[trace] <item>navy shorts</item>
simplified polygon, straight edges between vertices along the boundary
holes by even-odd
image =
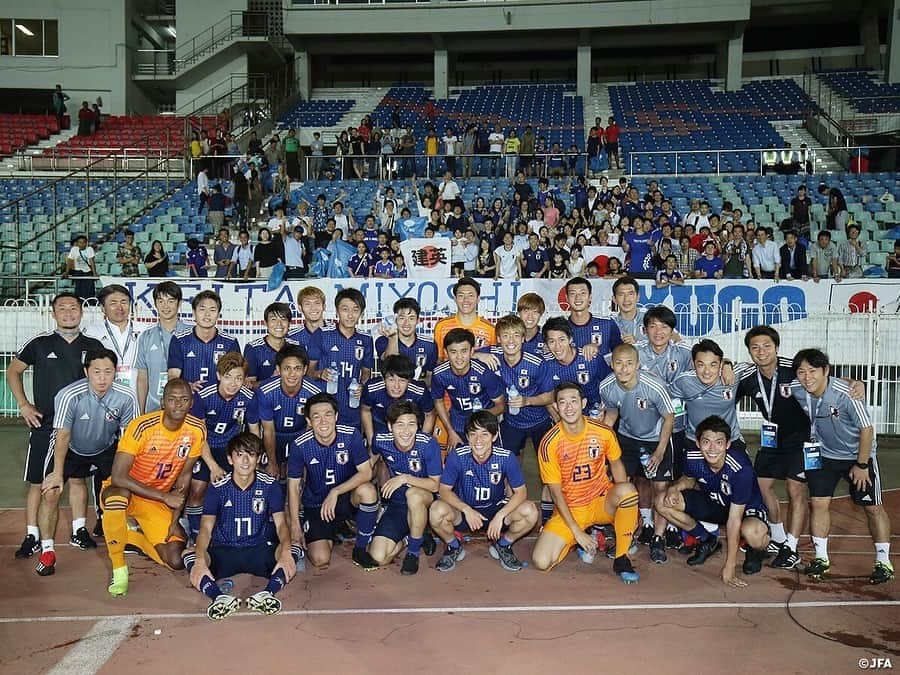
[[[499,510],[500,510],[506,505],[507,501],[505,500],[486,507],[475,508],[486,520],[484,528],[492,520]],[[470,531],[470,529],[464,515],[460,514],[460,522],[454,525],[454,527],[457,531],[464,532]],[[504,524],[504,530],[507,528]]]
[[[277,545],[273,542],[267,542],[255,546],[243,547],[221,546],[210,546],[208,550],[210,561],[209,568],[214,578],[220,579],[243,573],[266,578],[270,577],[276,564],[275,555]]]
[[[804,467],[804,457],[802,448],[783,449],[760,448],[755,458],[754,467],[756,473],[759,478],[765,478],[781,480],[789,479],[799,482],[806,482]]]
[[[405,503],[391,502],[386,505],[377,525],[373,537],[384,537],[395,542],[399,542],[409,535],[408,516],[408,508]]]
[[[192,470],[192,479],[208,483],[211,479],[211,472],[209,467],[202,458],[198,458]],[[227,458],[227,448],[212,448],[211,446],[210,450],[216,463],[228,473],[230,470],[230,465]]]
[[[102,481],[111,476],[111,471],[117,448],[113,446],[96,455],[90,456],[79,455],[70,449],[67,453],[64,461],[63,474],[64,480],[71,478],[85,478],[95,473]]]
[[[656,449],[656,442],[650,441],[642,441],[618,434],[617,435],[622,452],[621,459],[629,478],[642,477],[654,482],[672,482],[674,473],[675,459],[674,445],[671,439],[660,463],[652,477],[648,477],[640,460],[641,449],[645,450],[652,455]]]
[[[836,486],[841,479],[847,480],[849,484],[849,491],[853,503],[859,506],[874,506],[882,504],[882,496],[879,467],[875,457],[870,457],[869,470],[869,486],[863,491],[859,491],[850,479],[850,471],[856,460],[840,460],[821,457],[822,469],[805,471],[811,498],[822,497],[833,497]]]
[[[352,505],[349,493],[339,495],[336,506],[334,519],[330,522],[325,522],[321,517],[320,506],[303,506],[303,526],[306,543],[322,540],[334,540],[336,535],[336,528],[338,524],[355,517],[357,509]]]
[[[681,491],[685,504],[685,513],[696,520],[722,525],[727,524],[729,512],[729,508],[715,502],[703,491],[690,489]],[[745,506],[744,518],[754,517],[768,524],[766,508],[761,504],[754,504]]]
[[[552,421],[548,418],[545,422],[534,427],[524,429],[511,426],[507,420],[508,413],[506,413],[500,427],[500,436],[503,448],[510,451],[518,457],[524,448],[527,440],[531,438],[535,452],[536,452],[543,437],[552,426]]]
[[[683,472],[686,440],[685,431],[672,431],[671,441],[673,446],[674,461],[673,472],[673,480],[676,480],[682,476]]]

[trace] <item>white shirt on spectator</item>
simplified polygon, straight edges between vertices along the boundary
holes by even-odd
[[[458,140],[457,135],[445,135],[442,140],[445,146],[445,155],[450,156],[455,155],[455,150]]]
[[[757,243],[754,247],[752,253],[752,258],[754,266],[765,272],[774,272],[776,265],[780,264],[780,254],[778,245],[773,240],[767,240],[764,245]]]
[[[96,256],[94,250],[91,245],[86,247],[82,250],[76,246],[73,246],[68,254],[68,258],[74,261],[73,269],[78,272],[90,273],[92,270],[89,261]]]
[[[489,144],[489,151],[492,153],[501,153],[503,145],[505,138],[503,134],[499,132],[493,132],[488,136]]]

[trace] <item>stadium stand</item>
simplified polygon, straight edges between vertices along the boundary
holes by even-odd
[[[47,140],[54,134],[58,134],[60,130],[56,117],[48,115],[18,114],[0,114],[0,156],[9,156],[30,146],[35,145],[42,140]]]
[[[322,100],[300,101],[278,118],[278,127],[284,129],[306,127],[331,127],[336,125],[340,120],[355,104],[355,100],[351,99],[347,100],[329,99],[331,100]]]
[[[667,154],[634,156],[634,173],[649,174],[675,173],[676,169],[674,151],[689,152],[678,157],[678,173],[715,173],[717,169],[726,173],[757,172],[759,168],[759,152],[739,152],[740,149],[783,148],[784,140],[772,127],[769,121],[801,119],[811,102],[796,81],[789,79],[756,80],[744,85],[740,91],[728,92],[717,90],[709,80],[643,82],[630,85],[612,86],[609,90],[612,113],[623,128],[620,143],[624,151],[625,166],[630,168],[629,152],[663,151]],[[733,149],[737,151],[721,155],[717,168],[715,155],[706,151],[715,149]]]
[[[45,149],[44,154],[62,156],[84,156],[94,150],[113,150],[121,148],[132,148],[146,152],[153,156],[159,154],[170,157],[177,157],[183,153],[185,125],[184,118],[169,116],[111,116],[104,116],[100,131],[88,136],[73,136],[54,147]]]
[[[900,84],[888,84],[880,80],[875,72],[868,70],[853,70],[855,71],[823,72],[817,74],[818,78],[839,95],[848,100],[851,107],[858,112],[874,114],[881,113],[895,113],[900,112]]]

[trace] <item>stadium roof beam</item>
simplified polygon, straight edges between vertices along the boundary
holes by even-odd
[[[455,33],[509,32],[555,29],[577,30],[582,29],[663,26],[744,21],[750,19],[750,0],[718,0],[712,3],[701,0],[558,0],[554,2],[534,0],[522,0],[500,3],[476,3],[436,2],[417,4],[349,5],[291,5],[285,9],[284,34],[299,36],[327,36],[331,38],[345,34],[349,26],[364,26],[366,35],[381,34],[421,34],[423,26],[440,27],[440,34],[451,35]]]

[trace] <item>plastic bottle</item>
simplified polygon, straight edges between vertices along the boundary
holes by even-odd
[[[601,408],[599,403],[595,403],[589,412],[589,416],[591,419],[598,420],[602,419],[603,415],[603,412]]]
[[[519,397],[519,393],[514,384],[508,388],[507,393],[508,401]],[[510,405],[507,412],[511,415],[518,415],[520,411],[520,407],[514,407]]]
[[[385,330],[389,332],[396,328],[396,315],[390,314],[383,317],[382,324]]]
[[[647,478],[651,478],[655,476],[656,472],[657,471],[648,469],[648,466],[651,460],[651,454],[645,447],[641,447],[639,455],[641,464],[644,468],[644,472]]]
[[[329,378],[326,385],[326,392],[333,395],[337,393],[338,389],[338,383],[337,374],[338,376],[337,363],[333,360],[329,367]]]
[[[480,398],[475,397],[472,401],[472,413],[477,412],[483,410],[483,406]]]
[[[360,404],[360,397],[356,395],[356,393],[359,387],[359,383],[357,379],[353,378],[350,383],[348,389],[350,394],[348,403],[350,408],[358,408]]]

